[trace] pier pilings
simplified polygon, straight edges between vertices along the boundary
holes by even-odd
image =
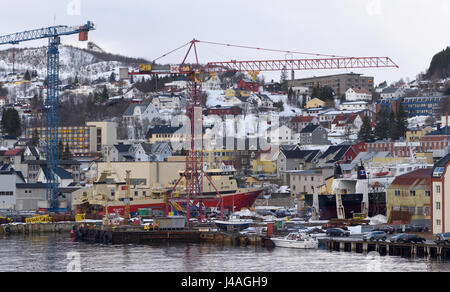
[[[378,241],[370,242],[359,240],[349,240],[333,238],[327,238],[325,239],[319,239],[322,245],[331,251],[353,252],[367,254],[371,252],[377,252],[382,256],[387,256],[418,257],[425,257],[446,259],[450,259],[450,246],[422,243],[399,243],[384,241]]]

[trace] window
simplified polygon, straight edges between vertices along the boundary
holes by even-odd
[[[440,185],[437,185],[436,188],[436,193],[440,193]]]
[[[413,215],[417,214],[415,212],[415,207],[410,207],[409,213],[412,215]]]
[[[415,191],[413,190],[411,191],[410,192],[410,196],[415,196]]]
[[[440,210],[440,206],[441,208],[440,202],[436,202],[436,210]]]
[[[430,197],[430,191],[425,191],[425,195],[426,197]]]
[[[437,219],[436,221],[436,225],[440,226],[441,224],[441,220]]]
[[[416,215],[423,215],[423,207],[417,207],[417,211]]]
[[[395,196],[398,196],[396,197],[400,196],[400,190],[395,190]]]

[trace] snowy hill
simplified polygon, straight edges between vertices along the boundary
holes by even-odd
[[[80,79],[94,80],[100,77],[108,77],[114,71],[117,75],[120,67],[137,68],[139,63],[149,63],[144,59],[139,59],[106,53],[98,46],[90,44],[89,49],[85,49],[71,46],[60,46],[60,76],[63,81],[68,78],[73,77],[77,74]],[[46,73],[46,47],[41,47],[37,48],[18,48],[14,49],[15,55],[15,62],[14,67],[16,71],[23,72],[27,70],[35,70],[40,78],[44,78]],[[0,73],[12,72],[13,64],[12,54],[13,49],[0,51]]]

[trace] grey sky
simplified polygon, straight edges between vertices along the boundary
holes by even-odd
[[[90,34],[90,39],[109,52],[136,57],[143,57],[151,60],[195,38],[202,40],[279,49],[349,56],[389,56],[399,65],[401,69],[372,69],[354,71],[374,76],[376,84],[385,80],[392,81],[407,77],[414,79],[416,74],[426,69],[433,55],[450,45],[450,0],[317,0],[313,1],[293,0],[221,0],[169,0],[163,1],[140,0],[14,0],[3,6],[0,21],[0,35],[57,24],[80,25],[91,19],[98,29]],[[285,58],[284,54],[266,53],[199,44],[200,62],[235,59],[240,60],[250,59]],[[296,73],[296,77],[331,74],[335,71],[308,71]],[[182,58],[183,51],[161,60],[166,63],[178,63]],[[63,43],[81,46],[86,44],[78,43],[76,36],[63,37]],[[20,46],[38,46],[47,42],[41,41],[22,43]],[[266,79],[279,79],[279,73],[274,76],[266,75]]]

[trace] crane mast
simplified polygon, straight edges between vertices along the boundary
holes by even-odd
[[[46,111],[46,172],[47,176],[46,191],[46,199],[50,204],[47,209],[49,212],[56,212],[59,208],[58,198],[59,194],[59,187],[57,179],[57,172],[59,156],[59,143],[58,136],[59,114],[59,88],[60,84],[59,75],[60,66],[59,53],[60,37],[66,35],[79,34],[79,41],[86,41],[88,37],[88,32],[95,29],[94,24],[88,21],[84,26],[74,27],[62,25],[48,27],[0,36],[0,45],[11,44],[17,44],[26,41],[48,38],[47,63],[47,76],[45,81],[46,95],[45,105]]]

